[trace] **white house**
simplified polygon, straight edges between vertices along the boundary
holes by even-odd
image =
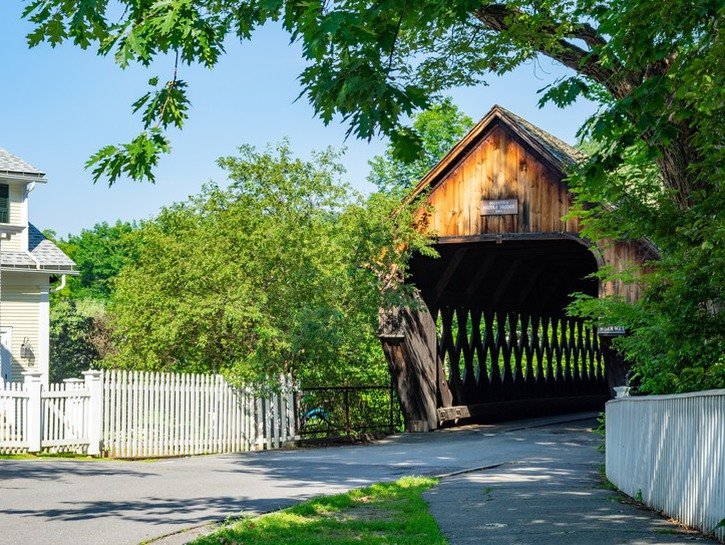
[[[0,379],[7,381],[21,381],[23,371],[38,371],[42,373],[43,382],[47,383],[49,370],[49,294],[56,284],[64,283],[64,275],[76,275],[75,263],[28,221],[28,197],[38,184],[46,184],[45,174],[23,160],[0,148],[0,342],[1,346]]]

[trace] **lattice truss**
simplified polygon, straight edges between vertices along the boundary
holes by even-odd
[[[604,361],[598,335],[579,318],[539,316],[520,312],[508,312],[448,306],[443,306],[436,314],[439,356],[442,360],[443,371],[452,392],[454,405],[527,398],[581,396],[600,393],[606,387]]]

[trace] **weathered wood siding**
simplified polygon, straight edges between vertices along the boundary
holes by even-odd
[[[477,235],[487,233],[545,233],[560,232],[579,233],[578,220],[561,220],[569,211],[571,198],[559,175],[539,160],[534,154],[523,147],[508,130],[498,125],[447,174],[446,178],[433,189],[428,199],[434,210],[430,220],[430,227],[438,237]],[[518,199],[518,215],[481,216],[480,211],[481,200],[511,199]]]
[[[484,234],[542,234],[565,233],[578,236],[580,227],[577,218],[563,219],[570,211],[572,197],[562,179],[562,175],[542,161],[535,152],[524,145],[503,125],[495,125],[479,143],[470,151],[434,186],[427,199],[432,211],[425,221],[427,227],[438,237],[471,237]],[[607,264],[620,272],[641,265],[644,259],[642,243],[637,242],[603,243],[596,254],[600,265]],[[518,215],[481,216],[481,200],[496,200],[501,199],[518,199]],[[628,283],[618,280],[605,283],[600,286],[600,296],[618,294],[628,301],[636,300],[640,294],[640,286],[635,283]]]
[[[632,241],[607,241],[600,244],[599,250],[605,264],[609,266],[618,273],[629,273],[636,275],[642,273],[642,265],[648,258],[645,246],[641,243]],[[640,297],[642,289],[640,284],[617,279],[612,281],[601,283],[599,291],[600,297],[615,295],[619,296],[628,302],[634,302]]]

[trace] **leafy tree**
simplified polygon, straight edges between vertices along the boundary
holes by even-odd
[[[77,235],[70,235],[65,239],[55,240],[56,244],[75,262],[80,273],[78,277],[69,277],[66,288],[60,292],[60,297],[75,299],[88,299],[109,300],[115,279],[123,268],[135,259],[137,251],[137,244],[135,235],[139,228],[136,223],[117,221],[113,226],[105,222],[96,224],[92,229],[84,229]]]
[[[426,243],[410,224],[392,229],[394,199],[359,200],[340,179],[343,172],[337,151],[325,150],[306,162],[293,156],[286,143],[261,151],[249,146],[240,147],[239,156],[222,158],[219,162],[233,180],[228,189],[207,185],[201,195],[163,210],[159,217],[141,227],[139,259],[120,273],[112,307],[118,350],[105,364],[139,368],[226,372],[233,377],[246,378],[293,371],[307,384],[353,382],[381,382],[388,373],[376,332],[378,307],[383,303],[375,272],[377,265],[359,266],[375,257],[387,268],[390,259],[398,260],[403,271],[405,258],[399,250],[383,252],[383,244],[404,241],[410,249]],[[372,238],[364,227],[372,225],[387,238]]]
[[[420,136],[402,125],[403,117],[429,104],[429,99],[449,87],[479,83],[487,72],[504,73],[542,53],[570,68],[574,75],[551,88],[546,97],[564,105],[584,95],[607,103],[595,126],[596,135],[620,142],[643,141],[655,154],[664,182],[684,205],[698,184],[687,172],[689,164],[705,159],[700,146],[712,139],[703,129],[714,128],[721,108],[722,40],[718,39],[718,23],[725,8],[711,0],[688,1],[624,0],[611,5],[585,0],[546,3],[517,0],[504,2],[423,0],[414,4],[401,0],[362,2],[355,0],[324,1],[220,2],[209,0],[156,2],[76,3],[59,0],[32,0],[23,14],[36,25],[28,37],[31,47],[45,41],[54,46],[68,39],[84,49],[94,46],[101,55],[112,54],[122,68],[134,61],[146,65],[161,54],[175,53],[178,64],[198,63],[213,68],[225,50],[224,42],[231,34],[240,40],[250,39],[254,29],[270,21],[279,21],[302,46],[307,66],[300,77],[304,90],[320,117],[327,123],[338,113],[350,123],[350,131],[365,139],[380,131],[389,135],[396,150],[410,157],[420,148]],[[150,174],[160,152],[168,151],[168,142],[161,131],[170,126],[182,127],[188,112],[185,82],[178,78],[177,66],[170,81],[161,86],[158,78],[151,78],[151,90],[133,105],[142,115],[144,132],[128,145],[103,148],[90,162],[98,178],[106,173],[112,182],[123,173],[139,179]]]
[[[91,229],[83,229],[79,235],[70,235],[64,239],[57,237],[56,233],[50,230],[43,232],[75,261],[80,274],[76,276],[68,276],[66,288],[52,295],[50,318],[50,358],[51,380],[57,381],[66,378],[78,376],[97,362],[113,353],[115,349],[106,306],[113,292],[115,280],[121,270],[135,259],[137,248],[135,235],[139,228],[137,224],[118,221],[113,225],[98,223]]]
[[[723,196],[721,191],[707,192],[698,203],[684,210],[676,205],[669,190],[664,187],[652,162],[643,158],[641,145],[635,145],[627,154],[627,163],[614,174],[600,180],[597,186],[585,165],[572,181],[578,193],[574,213],[585,219],[584,235],[597,240],[634,239],[649,241],[660,256],[642,271],[627,270],[617,273],[604,269],[599,275],[602,279],[617,278],[641,283],[645,289],[643,298],[632,304],[616,298],[596,299],[581,296],[571,308],[572,312],[605,324],[626,326],[629,335],[615,339],[615,347],[622,351],[633,365],[630,383],[641,393],[675,393],[725,387],[725,315],[722,310],[725,275]]]
[[[57,301],[51,306],[50,319],[50,380],[55,383],[65,378],[79,378],[82,372],[91,368],[103,357],[109,352],[109,346],[107,339],[107,333],[104,329],[103,325],[106,319],[104,306],[100,303],[92,301],[79,301],[71,299]]]
[[[412,125],[421,139],[422,155],[412,162],[402,161],[395,157],[395,151],[392,143],[388,145],[385,155],[374,157],[370,162],[371,170],[367,180],[374,184],[383,192],[400,195],[404,194],[417,184],[424,175],[444,157],[473,126],[473,121],[454,104],[450,98],[448,98],[415,116]]]
[[[33,0],[24,13],[36,25],[29,37],[31,46],[46,40],[54,45],[69,39],[81,47],[96,47],[100,54],[113,54],[122,67],[133,61],[148,64],[159,55],[173,52],[180,63],[199,63],[212,67],[220,60],[226,38],[250,39],[255,27],[278,20],[301,45],[307,65],[300,77],[306,96],[325,123],[340,115],[358,138],[369,138],[379,132],[388,135],[396,155],[407,160],[421,157],[421,136],[404,121],[449,88],[481,82],[487,73],[503,74],[543,54],[571,69],[571,75],[548,86],[541,100],[565,106],[584,96],[600,103],[602,108],[583,127],[580,136],[590,138],[598,147],[574,178],[589,237],[650,238],[661,255],[644,281],[649,286],[635,318],[620,315],[637,339],[650,338],[650,351],[635,340],[620,340],[620,345],[637,364],[644,390],[690,389],[703,384],[722,386],[722,359],[712,355],[723,352],[722,313],[724,294],[721,274],[723,257],[723,122],[725,51],[720,28],[725,6],[712,0],[528,1],[445,1],[438,0],[362,2],[357,0],[244,2],[207,0],[158,2],[78,3],[61,0]],[[111,184],[123,173],[135,178],[151,177],[153,166],[170,145],[162,131],[169,126],[182,127],[187,113],[186,85],[175,73],[165,86],[152,79],[152,90],[133,106],[142,113],[144,132],[130,144],[105,147],[89,161],[96,179],[107,175]],[[682,364],[710,379],[689,382],[659,381],[651,372],[681,374]],[[691,331],[695,337],[679,349],[681,331]],[[603,319],[609,310],[591,310],[590,316]]]

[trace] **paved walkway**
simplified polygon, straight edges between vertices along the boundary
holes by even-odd
[[[602,487],[598,472],[602,457],[596,448],[600,441],[591,431],[592,421],[540,428],[533,435],[530,430],[508,433],[510,439],[530,444],[531,455],[520,459],[514,458],[497,468],[463,474],[443,479],[440,485],[426,494],[432,513],[452,545],[628,545],[714,543],[709,540],[684,531],[648,510],[624,501],[622,496]]]
[[[481,426],[424,434],[394,436],[373,445],[366,445],[183,458],[153,462],[0,460],[0,545],[52,545],[70,543],[77,545],[138,545],[140,541],[243,513],[252,514],[278,509],[315,495],[340,492],[378,481],[392,480],[404,475],[438,475],[497,465],[498,469],[446,478],[428,496],[434,512],[453,545],[464,544],[610,544],[690,543],[694,541],[656,531],[670,531],[674,528],[633,507],[608,500],[614,495],[596,487],[596,469],[602,457],[594,448],[599,439],[587,431],[594,419],[576,425],[549,418],[495,426]],[[622,540],[602,541],[610,530]]]

